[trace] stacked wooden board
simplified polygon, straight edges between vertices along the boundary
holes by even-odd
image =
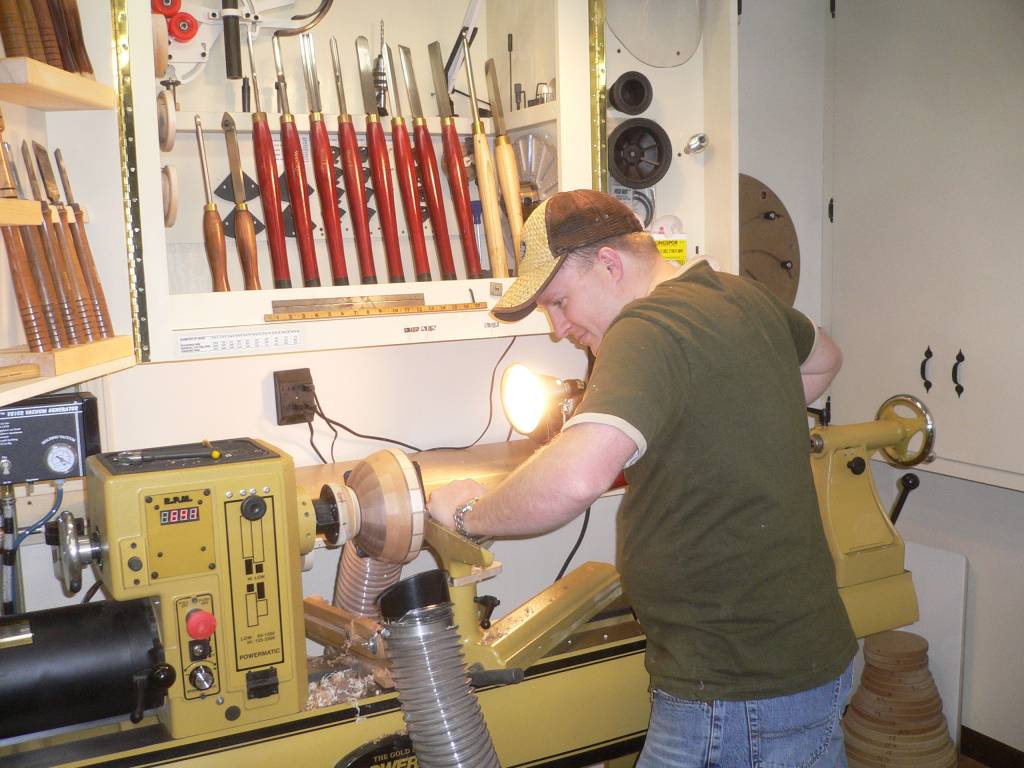
[[[957,756],[942,710],[942,702],[928,667],[928,642],[916,634],[900,631],[888,631],[868,637],[864,645],[865,666],[859,688],[853,696],[843,719],[848,764],[852,768],[957,768]]]

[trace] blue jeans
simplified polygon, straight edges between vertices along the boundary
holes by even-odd
[[[704,702],[681,700],[659,690],[654,690],[652,715],[644,749],[637,763],[637,768],[831,768],[847,768],[840,719],[850,691],[852,674],[852,664],[841,676],[822,686],[791,695],[761,700]]]

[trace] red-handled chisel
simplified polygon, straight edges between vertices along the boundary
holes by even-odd
[[[335,81],[339,105],[338,130],[341,164],[345,185],[350,219],[355,237],[361,284],[377,284],[370,232],[367,199],[357,138],[351,114],[348,114],[341,72],[341,63],[336,39],[332,37],[330,43]]]
[[[442,280],[457,279],[452,253],[437,163],[431,135],[426,125],[413,69],[411,50],[405,46],[399,46],[401,64],[413,118],[415,147],[437,251]]]
[[[330,141],[323,115],[312,36],[306,32],[300,36],[300,46],[309,107],[310,141],[314,172],[331,268],[333,285],[349,285],[345,257],[337,196],[338,192]]]
[[[431,277],[420,210],[416,168],[408,132],[402,112],[401,100],[394,73],[393,59],[390,46],[385,45],[383,52],[388,87],[387,91],[390,97],[392,120],[392,141],[399,184],[410,242],[413,254],[414,267],[417,281],[429,281]]]
[[[462,248],[467,268],[467,278],[482,278],[479,253],[477,248],[470,200],[468,180],[462,148],[455,126],[440,45],[436,40],[429,45],[432,76],[441,123],[443,152],[454,209],[459,230]]]
[[[247,37],[250,71],[255,110],[251,115],[253,146],[262,206],[275,288],[291,288],[291,283],[278,182],[278,174],[275,150],[266,114],[261,108],[251,29],[250,25]]]
[[[405,282],[398,235],[390,164],[385,136],[377,111],[373,75],[373,66],[367,38],[359,35],[356,40],[356,48],[364,106],[366,113],[366,137],[376,206],[384,241],[389,282]]]
[[[279,36],[276,32],[273,38],[273,49],[277,79],[275,84],[278,100],[282,153],[299,253],[304,287],[319,287],[320,283],[307,190],[305,164],[298,132],[288,101],[286,81],[281,53]]]

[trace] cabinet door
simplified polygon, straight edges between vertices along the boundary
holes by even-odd
[[[1011,0],[966,4],[955,0],[862,0],[839,4],[835,20],[832,134],[835,219],[833,226],[833,330],[847,360],[833,390],[839,419],[868,419],[882,399],[898,390],[924,396],[936,419],[938,455],[949,473],[993,483],[990,469],[1024,474],[1024,458],[1015,437],[1024,415],[1016,404],[1024,363],[1019,331],[1024,314],[1021,288],[1024,284],[1024,216],[1020,215],[1024,156],[1019,143],[1019,126],[1024,124],[1024,6]],[[918,374],[924,352],[929,345],[934,354],[928,369],[934,387],[926,394]],[[962,349],[965,359],[958,371],[965,391],[958,397],[951,377],[956,354]]]

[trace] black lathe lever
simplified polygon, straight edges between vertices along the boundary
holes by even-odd
[[[920,483],[919,477],[913,473],[907,473],[899,478],[900,493],[894,503],[890,515],[890,521],[895,524],[910,493],[912,491],[919,487]]]
[[[485,630],[490,628],[491,624],[490,618],[496,607],[500,604],[500,600],[494,596],[490,595],[482,595],[474,598],[474,602],[482,607],[480,624],[481,628]]]

